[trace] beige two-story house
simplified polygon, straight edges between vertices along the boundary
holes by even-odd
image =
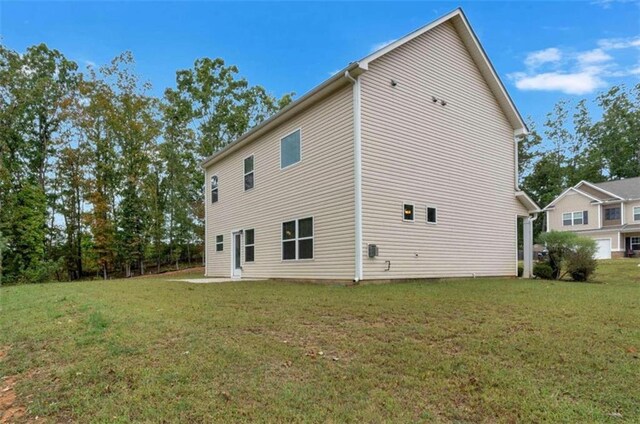
[[[526,247],[531,244],[530,227],[538,206],[517,187],[517,141],[528,130],[460,8],[358,61],[352,63],[266,121],[202,162],[206,179],[206,275],[242,278],[273,278],[363,280],[468,276],[514,276],[517,272],[517,218],[525,220]]]
[[[547,231],[555,230],[560,231],[572,231],[595,239],[598,245],[597,259],[608,259],[613,257],[634,256],[640,255],[640,177],[626,179],[599,183],[583,181],[566,190],[544,209],[546,214]]]

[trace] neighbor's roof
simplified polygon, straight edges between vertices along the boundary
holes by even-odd
[[[599,183],[595,183],[594,185],[602,189],[615,194],[625,199],[640,199],[640,177],[631,178],[618,180]]]
[[[349,83],[346,73],[354,77],[366,71],[369,63],[421,35],[446,22],[450,22],[454,26],[493,93],[497,101],[504,112],[516,135],[522,135],[528,132],[526,125],[475,34],[461,8],[458,8],[451,12],[359,60],[351,63],[346,67],[290,104],[286,107],[268,119],[264,121],[203,161],[201,165],[205,168],[224,157],[233,151],[257,138],[287,119],[299,113],[307,107],[339,88]]]

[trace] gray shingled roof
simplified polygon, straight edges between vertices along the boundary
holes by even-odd
[[[619,180],[605,182],[593,184],[596,186],[626,199],[640,199],[640,177],[636,177],[634,178],[630,178]]]

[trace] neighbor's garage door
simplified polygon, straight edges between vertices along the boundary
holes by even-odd
[[[609,239],[596,239],[597,244],[598,248],[595,258],[598,259],[610,259],[611,257],[611,240]]]

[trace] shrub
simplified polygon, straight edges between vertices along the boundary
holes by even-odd
[[[553,268],[547,263],[536,263],[533,268],[533,272],[534,276],[535,276],[542,279],[556,279],[553,277],[554,273]]]
[[[522,265],[518,265],[517,273],[518,277],[522,277],[524,269]]]
[[[539,238],[539,242],[545,245],[548,250],[547,261],[552,270],[552,279],[559,279],[561,274],[562,267],[565,257],[575,244],[576,240],[579,236],[573,232],[551,231],[542,234]]]
[[[565,259],[567,272],[571,275],[573,280],[578,281],[587,281],[597,267],[597,262],[594,258],[597,248],[595,240],[579,236],[573,249],[568,252]]]

